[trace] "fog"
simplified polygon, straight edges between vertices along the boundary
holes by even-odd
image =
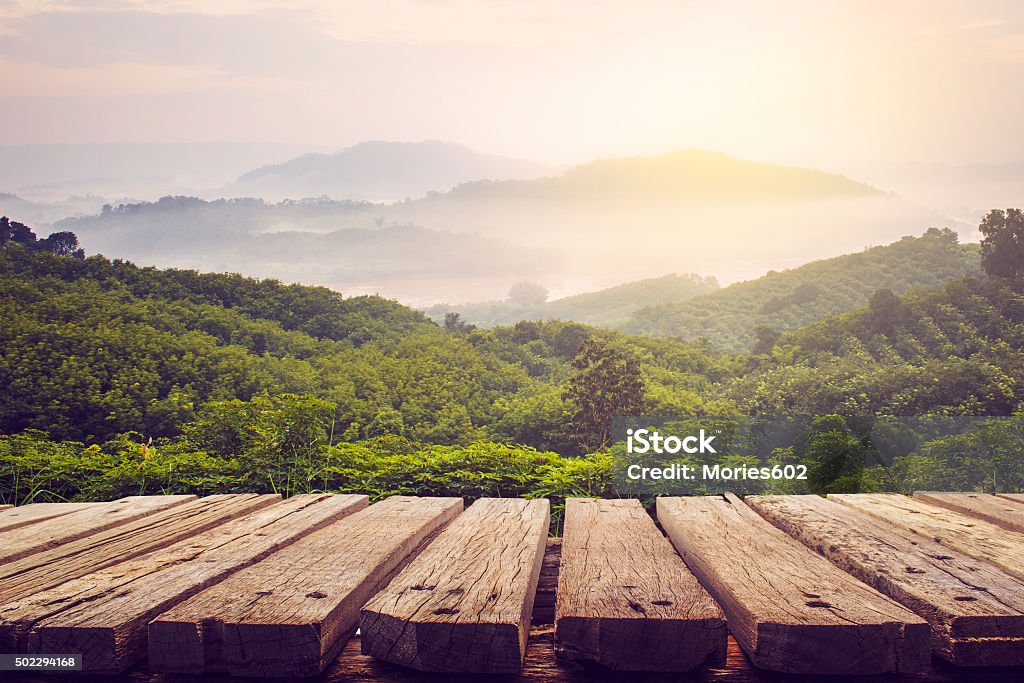
[[[0,6],[0,211],[38,230],[74,229],[87,250],[154,265],[223,270],[331,286],[345,293],[380,293],[416,305],[500,299],[515,282],[532,281],[561,296],[676,272],[715,276],[724,284],[948,225],[973,240],[978,219],[990,208],[1019,205],[1024,182],[1024,129],[1017,124],[1024,101],[1024,6],[1008,0],[823,3],[808,0],[703,2],[515,2],[384,0],[380,2],[136,0],[79,4],[33,0]],[[698,156],[670,169],[660,154],[707,149],[733,161]]]

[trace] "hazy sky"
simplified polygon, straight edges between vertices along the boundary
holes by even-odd
[[[610,154],[650,153],[693,147],[724,151],[746,158],[827,165],[850,160],[997,162],[1024,160],[1024,1],[917,0],[672,2],[657,0],[610,2],[579,0],[302,0],[290,3],[270,0],[1,0],[0,7],[0,144],[62,142],[274,141],[342,147],[365,139],[450,139],[484,151],[562,163]]]

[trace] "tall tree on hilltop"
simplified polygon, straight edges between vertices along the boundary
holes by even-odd
[[[992,210],[984,218],[978,228],[983,236],[981,241],[982,253],[982,265],[989,276],[1016,279],[1024,278],[1024,213],[1020,209],[1012,208],[1005,210]]]

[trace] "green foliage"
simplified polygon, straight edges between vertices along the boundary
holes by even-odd
[[[291,422],[311,410],[319,413],[325,407],[312,398],[292,396],[258,400],[248,404],[226,403],[205,406],[202,419],[185,427],[186,436],[154,445],[140,442],[132,433],[100,446],[86,446],[78,442],[54,442],[38,431],[0,437],[0,503],[107,500],[129,495],[173,493],[205,494],[234,491],[275,492],[287,495],[324,491],[367,494],[374,500],[393,495],[457,496],[469,502],[480,497],[547,497],[559,512],[567,496],[606,497],[612,495],[610,459],[601,453],[573,459],[528,448],[479,441],[462,446],[425,445],[392,435],[355,443],[328,444],[308,428]],[[216,439],[211,420],[227,418],[226,430],[238,439],[238,450],[229,455],[193,449],[204,441],[213,448],[224,448],[228,442]],[[559,531],[560,517],[556,516],[554,530]],[[281,454],[274,455],[274,446],[282,448]]]
[[[68,231],[54,232],[44,239],[40,240],[28,226],[16,221],[10,221],[7,216],[1,216],[0,221],[0,249],[15,245],[26,250],[43,252],[82,259],[86,256],[79,245],[78,237],[72,232]]]
[[[919,238],[907,237],[890,245],[870,248],[862,252],[814,262],[783,272],[772,272],[759,279],[739,283],[677,303],[650,306],[636,312],[621,328],[627,332],[694,340],[706,337],[714,346],[731,351],[748,351],[757,344],[756,354],[764,352],[764,338],[756,335],[759,326],[768,326],[781,333],[793,331],[801,326],[863,305],[878,288],[902,293],[913,287],[940,284],[952,278],[981,274],[978,245],[960,245],[955,232],[931,228]]]
[[[399,493],[554,497],[612,494],[610,456],[599,452],[609,441],[610,418],[616,414],[719,416],[744,415],[825,415],[805,441],[764,454],[770,464],[808,464],[811,482],[771,482],[765,491],[783,493],[934,488],[944,481],[964,490],[1021,490],[1021,428],[996,422],[959,437],[874,419],[871,445],[861,415],[1008,415],[1024,408],[1024,297],[1018,280],[958,278],[941,285],[895,294],[930,267],[935,277],[969,266],[978,254],[941,230],[853,257],[862,307],[785,332],[800,320],[838,305],[826,261],[769,278],[771,297],[743,295],[734,324],[756,336],[756,355],[721,354],[708,342],[639,337],[570,322],[528,320],[483,331],[453,317],[444,328],[398,303],[375,297],[343,298],[329,290],[230,275],[144,268],[96,256],[82,259],[24,246],[25,232],[8,222],[6,244],[0,251],[0,427],[0,489],[3,502],[104,499],[140,493],[256,491],[360,491],[377,497]],[[742,326],[761,315],[772,316],[773,325]],[[881,443],[894,460],[874,466]],[[909,270],[897,283],[885,279],[895,268]],[[727,464],[752,464],[742,452]]]
[[[981,249],[982,265],[986,273],[991,276],[1018,280],[1024,277],[1024,213],[1019,209],[1012,208],[1005,210],[992,210],[984,217],[979,227],[982,234]]]
[[[916,415],[930,413],[957,415],[1009,415],[1024,406],[1024,295],[1004,279],[969,279],[953,280],[943,287],[912,292],[900,298],[884,293],[876,294],[870,306],[810,325],[782,338],[774,349],[787,348],[787,362],[770,362],[722,386],[722,397],[732,399],[743,412],[766,414]]]
[[[844,418],[837,415],[827,415],[815,419],[811,425],[805,443],[801,445],[801,461],[808,465],[808,475],[807,484],[810,492],[819,494],[860,492],[862,488],[861,477],[865,463],[866,447],[864,443],[849,432]]]
[[[565,320],[610,327],[621,325],[636,311],[645,306],[684,301],[718,288],[717,281],[712,277],[704,277],[694,274],[671,275],[642,280],[600,290],[547,301],[547,291],[529,283],[520,283],[510,290],[507,300],[465,304],[457,306],[439,304],[427,309],[427,314],[439,322],[453,312],[467,320],[486,327],[512,324],[522,320]]]
[[[575,408],[569,425],[584,451],[604,451],[611,437],[612,418],[617,415],[629,416],[638,413],[643,406],[644,386],[638,362],[625,354],[595,340],[585,341],[571,365],[578,372],[571,377],[562,397]]]

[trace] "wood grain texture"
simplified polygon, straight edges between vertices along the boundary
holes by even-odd
[[[641,683],[780,683],[780,674],[754,669],[734,638],[729,637],[726,663],[712,668],[701,668],[685,674],[625,674],[594,666],[586,666],[556,657],[553,642],[553,627],[546,625],[532,627],[523,668],[519,674],[493,679],[508,683],[620,683],[624,680]],[[471,674],[440,674],[421,672],[362,655],[359,635],[354,635],[335,660],[321,675],[302,679],[306,683],[436,683],[443,681],[454,683],[477,683],[481,677]],[[843,677],[843,683],[930,683],[1002,683],[1024,680],[1024,668],[958,668],[937,659],[931,672],[911,678],[900,674]],[[75,673],[46,675],[5,673],[3,683],[81,683],[86,680],[108,683],[225,683],[229,680],[222,674],[179,675],[148,672],[145,662],[120,675],[85,676]],[[559,551],[558,539],[549,539],[544,564],[547,572],[555,565]],[[785,683],[823,683],[822,677],[785,675]],[[539,603],[535,602],[533,622],[543,623],[544,616],[537,613]]]
[[[496,499],[479,499],[443,531],[436,539],[380,593],[370,600],[361,612],[362,651],[372,656],[420,670],[475,673],[514,673],[521,669],[528,637],[532,608],[543,559],[550,520],[548,500]]]
[[[1019,533],[1024,533],[1024,507],[989,494],[977,493],[917,492],[912,493],[914,499],[985,521],[1005,529]]]
[[[149,624],[149,668],[156,671],[183,672],[222,671],[245,676],[308,676],[320,673],[336,656],[358,624],[359,610],[431,535],[462,512],[462,498],[422,498],[394,496],[306,536],[264,560],[234,574],[222,582],[173,607]]]
[[[1017,503],[1024,504],[1024,494],[1016,493],[1001,493],[996,495],[995,493],[996,497],[1013,502]]]
[[[990,523],[941,508],[898,494],[829,494],[829,499],[870,514],[882,520],[909,530],[923,537],[992,564],[1019,579],[1024,580],[1024,538]]]
[[[211,496],[187,502],[50,549],[38,552],[0,566],[0,605],[39,593],[95,571],[192,537],[225,522],[250,513],[280,501],[280,495],[240,494]]]
[[[935,654],[958,666],[1024,666],[1024,583],[983,562],[885,523],[857,510],[812,495],[802,496],[748,496],[745,501],[768,521],[827,558],[840,568],[892,598],[926,619],[931,627],[932,647]]]
[[[133,496],[81,510],[3,532],[3,541],[0,545],[0,567],[37,552],[52,549],[166,509],[194,500],[196,496],[182,495],[167,496]]]
[[[0,506],[0,532],[5,532],[37,522],[58,517],[82,510],[104,505],[106,503],[36,503],[15,507],[7,505]]]
[[[310,533],[367,505],[367,497],[351,495],[306,495],[289,498],[169,547],[90,574],[0,608],[0,651],[25,653],[82,652],[84,671],[111,673],[123,671],[146,656],[146,625],[159,614],[184,600]]]
[[[560,655],[570,659],[595,662],[610,669],[625,671],[689,671],[711,660],[720,663],[724,658],[727,634],[723,613],[689,570],[636,499],[607,500],[567,498],[556,609],[555,636]]]
[[[756,666],[785,673],[864,674],[891,672],[913,673],[927,670],[930,663],[928,623],[891,599],[861,583],[764,520],[735,496],[727,493],[726,497],[657,498],[658,519],[691,570],[722,607],[732,633]]]

